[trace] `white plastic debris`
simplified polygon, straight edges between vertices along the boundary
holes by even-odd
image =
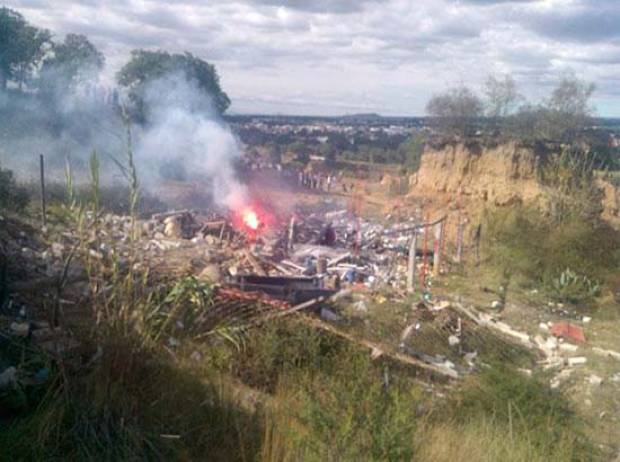
[[[588,358],[581,356],[578,357],[571,357],[567,359],[567,363],[569,366],[573,366],[582,365],[586,363]]]

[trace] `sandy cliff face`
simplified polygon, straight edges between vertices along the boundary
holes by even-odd
[[[431,208],[438,211],[455,208],[458,201],[464,206],[468,215],[473,218],[486,206],[503,206],[521,202],[536,203],[544,208],[546,201],[545,189],[537,179],[540,159],[533,149],[515,142],[510,142],[493,146],[482,146],[477,143],[460,143],[447,143],[442,146],[427,146],[423,154],[419,171],[410,178],[410,196],[424,198]],[[620,189],[603,180],[596,180],[602,191],[603,218],[615,226],[620,226]]]
[[[440,148],[427,147],[422,157],[420,169],[412,182],[412,193],[423,195],[427,193],[441,193],[453,196],[458,194],[460,188],[464,197],[497,205],[504,205],[519,201],[530,201],[541,196],[542,190],[536,178],[536,171],[538,163],[537,157],[532,150],[513,143],[502,144],[495,147],[483,147],[459,143],[446,145]]]

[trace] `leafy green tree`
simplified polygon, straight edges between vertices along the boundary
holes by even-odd
[[[424,146],[424,137],[420,134],[414,134],[400,145],[398,149],[399,156],[402,160],[403,165],[410,171],[417,171],[419,167]]]
[[[27,23],[21,14],[5,7],[0,7],[0,90],[6,89],[8,81],[15,81],[21,89],[24,83],[29,79],[37,64],[43,56],[51,42],[51,36],[49,32],[35,27]]]
[[[133,50],[130,59],[117,74],[118,83],[129,90],[129,96],[135,106],[138,118],[145,121],[149,109],[145,105],[144,98],[147,86],[151,83],[159,79],[175,73],[182,73],[186,80],[195,83],[204,94],[210,98],[216,111],[221,115],[230,106],[230,99],[220,86],[219,77],[214,66],[190,53],[178,54],[172,54],[162,51]]]
[[[471,133],[475,120],[483,115],[484,106],[480,98],[468,88],[464,86],[449,89],[449,90],[441,94],[434,95],[428,102],[426,107],[426,111],[438,124],[439,129],[446,134],[464,136]]]
[[[84,35],[68,34],[63,42],[52,46],[51,53],[43,61],[41,69],[40,88],[45,93],[56,93],[60,91],[73,89],[81,84],[96,80],[105,63],[105,59],[102,53]]]

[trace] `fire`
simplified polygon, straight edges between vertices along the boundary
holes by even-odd
[[[245,209],[242,215],[242,219],[245,225],[249,227],[250,229],[255,231],[258,229],[260,222],[258,216],[255,211],[249,209]]]

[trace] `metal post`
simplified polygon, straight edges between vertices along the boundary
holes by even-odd
[[[40,153],[40,170],[41,198],[42,218],[43,224],[45,227],[47,223],[46,216],[46,201],[45,186],[44,163],[44,156]]]

